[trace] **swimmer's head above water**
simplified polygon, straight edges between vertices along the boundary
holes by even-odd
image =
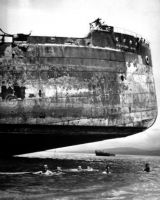
[[[81,166],[78,166],[78,169],[79,171],[83,169],[82,168]]]
[[[43,166],[43,170],[45,173],[48,169],[48,166],[49,165],[45,164]]]
[[[57,167],[57,172],[61,172],[62,170],[62,168],[58,166]]]

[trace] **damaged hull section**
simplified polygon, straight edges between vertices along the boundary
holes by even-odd
[[[134,36],[120,33],[109,30],[93,29],[86,38],[47,37],[43,36],[34,36],[19,34],[15,37],[4,33],[1,35],[0,50],[0,140],[3,144],[0,150],[2,154],[16,154],[46,149],[102,140],[112,138],[122,137],[134,134],[149,128],[155,121],[157,114],[157,106],[154,80],[152,70],[151,52],[148,44],[144,39]],[[12,37],[12,42],[5,42],[5,37]],[[11,146],[11,152],[6,149]]]

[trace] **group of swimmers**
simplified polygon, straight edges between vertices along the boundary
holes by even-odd
[[[62,168],[58,166],[57,166],[56,170],[53,171],[49,170],[48,166],[47,164],[43,165],[43,169],[42,171],[34,172],[34,174],[40,174],[49,176],[54,175],[58,175],[62,174],[66,172],[84,172],[99,171],[99,170],[91,168],[93,167],[87,166],[87,168],[86,169],[82,169],[82,168],[83,167],[79,166],[76,168],[72,169],[62,170]],[[109,165],[106,165],[105,170],[101,173],[104,174],[111,174],[110,168]],[[146,163],[145,166],[144,171],[146,172],[150,172],[150,167],[149,163]]]
[[[88,168],[84,169],[80,166],[77,167],[77,168],[62,170],[62,168],[58,166],[57,166],[56,170],[52,171],[49,169],[47,164],[45,164],[44,166],[43,164],[43,169],[41,171],[35,172],[33,173],[36,174],[45,175],[49,176],[54,175],[58,175],[62,174],[66,172],[85,172],[100,171],[96,169],[91,168],[93,167],[88,166],[86,167]],[[110,169],[108,165],[107,165],[105,169],[102,173],[104,174],[108,174],[111,173],[109,169]]]

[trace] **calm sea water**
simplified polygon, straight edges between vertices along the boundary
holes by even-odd
[[[105,157],[97,157],[93,155],[81,154],[63,154],[58,156],[53,156],[53,159],[20,158],[4,159],[0,159],[0,199],[7,200],[60,200],[94,199],[115,200],[143,200],[160,200],[160,157],[138,156],[125,156]],[[30,174],[23,174],[23,172],[35,172],[40,170],[44,164],[48,164],[49,168],[54,171],[57,166],[61,166],[64,169],[76,168],[80,165],[85,169],[88,165],[99,171],[87,172],[65,172],[65,174],[49,176]],[[110,175],[102,174],[106,164],[109,164],[112,172]],[[146,162],[149,162],[151,167],[151,172],[147,173],[143,171],[144,166]]]

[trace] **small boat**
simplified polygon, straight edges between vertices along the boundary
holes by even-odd
[[[96,156],[115,156],[115,154],[107,152],[103,150],[96,150],[95,152]]]

